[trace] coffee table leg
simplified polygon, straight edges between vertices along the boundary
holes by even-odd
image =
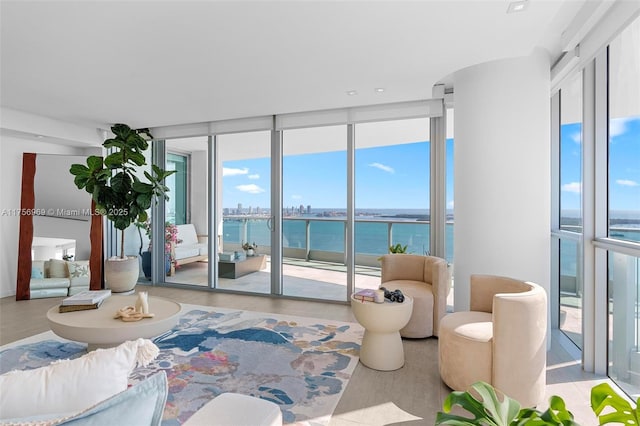
[[[398,331],[390,333],[377,333],[365,330],[360,351],[360,361],[366,366],[376,370],[389,371],[401,368],[404,364],[404,354],[401,336]]]

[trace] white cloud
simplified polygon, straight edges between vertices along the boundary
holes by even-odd
[[[239,169],[237,168],[223,168],[223,177],[226,176],[232,176],[245,175],[249,172],[248,168]]]
[[[570,137],[575,143],[580,144],[581,144],[581,136],[582,136],[581,132],[577,132],[570,135]]]
[[[237,189],[242,192],[246,192],[252,194],[257,194],[261,193],[266,191],[265,190],[257,185],[253,184],[248,184],[246,185],[239,185],[235,187]]]
[[[572,183],[565,184],[561,186],[562,191],[575,193],[580,194],[581,192],[581,183],[579,182],[570,182]]]
[[[290,197],[294,200],[301,200],[303,197],[300,195],[295,194]]]
[[[392,167],[379,163],[376,162],[374,163],[369,164],[370,167],[374,167],[389,173],[395,173],[395,171]]]
[[[449,209],[453,209],[454,207],[454,201],[449,201],[447,204],[447,208]]]
[[[260,179],[260,175],[258,174],[251,174],[247,176],[249,179]]]
[[[627,180],[619,179],[615,182],[619,185],[633,187],[638,186],[639,184],[638,182],[631,180]]]
[[[624,134],[627,130],[627,123],[634,119],[630,117],[623,117],[621,118],[615,118],[610,120],[609,127],[609,133],[611,138]]]

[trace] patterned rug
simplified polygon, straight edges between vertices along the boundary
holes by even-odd
[[[359,346],[364,331],[359,324],[183,304],[183,315],[174,329],[153,340],[160,349],[160,354],[154,362],[147,367],[134,369],[130,383],[135,383],[160,370],[165,370],[169,380],[169,394],[163,418],[163,426],[179,425],[208,401],[223,392],[235,392],[254,396],[274,402],[280,406],[285,424],[308,425],[327,425],[358,361]],[[86,354],[86,345],[59,338],[50,331],[1,347],[0,352],[0,373],[16,369],[37,368],[58,359],[73,358]]]

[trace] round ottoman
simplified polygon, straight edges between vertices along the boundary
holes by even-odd
[[[377,303],[360,301],[351,296],[351,304],[354,315],[359,323],[364,327],[365,331],[360,349],[360,361],[367,367],[378,370],[387,371],[399,369],[404,365],[404,354],[401,336],[399,330],[406,325],[411,316],[413,307],[413,299],[406,295],[403,303],[391,302]]]
[[[463,312],[455,312],[444,316],[440,322],[438,348],[439,346],[439,367],[441,378],[451,389],[459,391],[466,391],[474,382],[483,381],[487,383],[492,383],[492,343],[493,333],[492,314],[484,312],[465,311]]]
[[[246,395],[234,393],[223,393],[218,396],[206,404],[201,408],[182,425],[185,426],[199,426],[206,425],[227,426],[282,426],[282,416],[281,411],[278,405],[270,401]]]

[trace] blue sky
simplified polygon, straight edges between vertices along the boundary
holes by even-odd
[[[429,142],[419,142],[356,150],[356,209],[427,209],[429,196]],[[346,151],[290,156],[283,158],[283,204],[286,208],[310,205],[314,208],[346,209]],[[640,211],[640,117],[613,119],[610,123],[611,138],[609,154],[610,192],[610,210]],[[270,180],[270,165],[267,157],[249,160],[224,162],[224,207],[235,208],[239,202],[245,207],[269,208]],[[581,198],[581,123],[574,123],[561,126],[561,210],[576,210],[580,208]],[[447,143],[447,188],[446,192],[447,208],[453,208],[453,140],[449,139]]]
[[[609,195],[610,209],[616,211],[632,211],[640,212],[640,117],[612,119],[609,125],[610,138],[609,151]],[[582,147],[580,122],[562,125],[561,133],[561,210],[576,210],[580,208],[581,198],[581,162],[580,158]]]
[[[399,145],[357,149],[355,161],[356,178],[356,209],[429,209],[429,142],[418,142]],[[283,206],[289,207],[310,205],[314,208],[326,208],[345,209],[347,193],[346,150],[334,152],[287,156],[283,160]],[[224,208],[234,208],[241,202],[244,207],[269,207],[270,167],[268,158],[224,162]],[[447,202],[453,204],[453,198],[453,141],[448,140],[448,161]]]

